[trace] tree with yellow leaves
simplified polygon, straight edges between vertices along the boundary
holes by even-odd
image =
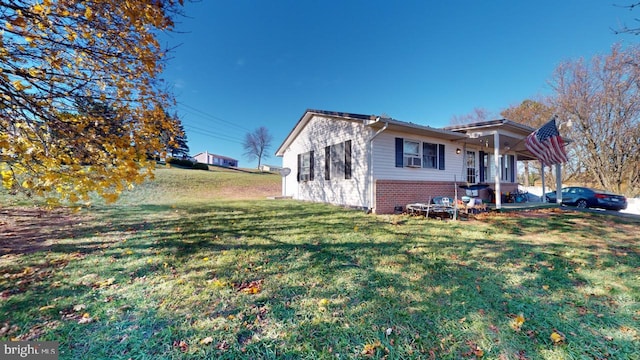
[[[174,26],[172,19],[181,10],[182,0],[0,0],[0,172],[3,186],[11,191],[46,197],[49,203],[56,204],[62,201],[76,202],[89,199],[89,193],[96,192],[108,201],[114,201],[124,189],[152,175],[153,163],[148,160],[150,154],[162,154],[167,146],[159,138],[160,133],[181,135],[178,120],[167,116],[165,110],[173,104],[173,98],[162,86],[159,76],[163,68],[166,51],[157,40],[158,31],[171,31]],[[78,111],[78,104],[92,104],[94,110],[101,108],[96,104],[108,104],[108,111]]]

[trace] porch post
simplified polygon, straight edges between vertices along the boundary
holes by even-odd
[[[501,209],[501,196],[500,177],[501,173],[500,172],[499,145],[500,143],[499,138],[499,134],[496,130],[494,133],[494,171],[495,193],[495,201],[496,209]]]
[[[557,162],[556,167],[556,203],[558,204],[562,204],[562,194],[561,190],[562,186],[561,171],[561,164]]]

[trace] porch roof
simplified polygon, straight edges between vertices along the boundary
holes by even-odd
[[[466,134],[465,138],[458,142],[465,144],[481,145],[492,151],[497,145],[500,151],[514,151],[518,156],[518,160],[536,160],[536,157],[525,147],[525,141],[527,136],[537,129],[506,119],[492,120],[467,124],[450,126],[443,128],[451,131]],[[495,134],[498,133],[499,144],[495,144]]]

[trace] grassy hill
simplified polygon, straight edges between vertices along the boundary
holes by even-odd
[[[194,202],[218,200],[263,199],[269,196],[281,196],[281,176],[278,174],[248,170],[237,170],[211,166],[210,171],[196,170],[159,166],[155,171],[155,178],[137,186],[132,190],[124,192],[115,205],[138,204],[144,203],[153,204],[163,204],[181,202]],[[0,188],[0,206],[13,206],[22,205],[29,206],[40,203],[38,199],[31,199],[21,195],[9,195],[4,188]],[[100,199],[94,198],[92,204],[105,204]]]
[[[278,174],[262,172],[241,171],[230,169],[211,167],[211,171],[193,170],[188,170],[177,168],[158,168],[155,172],[155,179],[147,182],[130,191],[123,194],[120,203],[152,203],[197,202],[201,201],[263,199],[270,196],[281,196],[282,177]]]
[[[155,181],[141,185],[111,206],[98,204],[75,213],[62,209],[50,212],[23,206],[0,206],[0,340],[45,340],[60,341],[60,359],[369,359],[637,359],[640,346],[640,249],[637,220],[592,213],[567,212],[558,209],[521,213],[490,214],[473,221],[445,222],[401,215],[377,216],[322,204],[266,200],[264,196],[279,194],[279,175],[158,169]]]

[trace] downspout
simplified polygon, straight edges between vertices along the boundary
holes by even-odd
[[[389,123],[385,122],[383,127],[376,132],[368,141],[368,159],[367,157],[368,167],[369,189],[368,188],[369,196],[368,212],[373,212],[373,205],[375,201],[374,187],[373,178],[373,147],[372,143],[374,139],[388,128]],[[377,117],[374,123],[380,122],[380,117]]]

